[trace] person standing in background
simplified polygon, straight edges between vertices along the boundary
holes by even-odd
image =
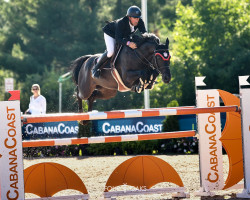
[[[46,99],[42,94],[41,96],[40,86],[37,84],[33,84],[31,88],[31,91],[33,94],[30,98],[29,108],[25,111],[25,114],[38,115],[42,114],[46,114]]]

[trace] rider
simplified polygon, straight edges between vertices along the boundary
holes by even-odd
[[[114,52],[115,47],[115,43],[117,43],[121,45],[126,45],[133,49],[137,48],[136,44],[134,42],[130,42],[130,40],[129,36],[133,33],[138,29],[141,33],[145,33],[146,29],[143,21],[141,18],[141,11],[139,7],[135,6],[132,6],[128,8],[126,16],[120,19],[113,21],[109,23],[105,26],[103,27],[104,35],[107,51],[104,52],[100,58],[99,58],[97,63],[92,70],[92,77],[95,78],[99,78],[100,74],[101,66],[110,58],[111,58]]]

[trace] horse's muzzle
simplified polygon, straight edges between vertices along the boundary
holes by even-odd
[[[169,83],[171,80],[171,75],[169,76],[163,76],[162,79],[164,83]]]
[[[162,79],[164,83],[169,83],[171,80],[171,75],[169,67],[168,66],[167,70],[164,71],[164,73],[162,73]]]

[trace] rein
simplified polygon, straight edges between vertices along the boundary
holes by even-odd
[[[138,52],[134,49],[133,50],[137,58],[144,64],[149,66],[153,69],[156,69],[152,63],[144,56],[142,54],[143,59],[147,61],[147,63],[146,63],[142,60],[138,54],[140,53]]]

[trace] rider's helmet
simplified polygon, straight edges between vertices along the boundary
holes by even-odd
[[[139,7],[135,6],[132,6],[128,8],[127,12],[127,16],[135,18],[140,18],[141,16],[141,11]]]

